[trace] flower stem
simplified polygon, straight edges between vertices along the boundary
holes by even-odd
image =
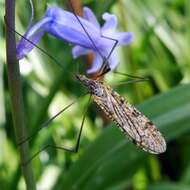
[[[25,129],[23,101],[22,95],[21,84],[19,65],[16,58],[16,44],[15,35],[13,31],[15,27],[15,0],[7,0],[5,1],[5,5],[6,33],[6,46],[7,64],[8,76],[9,88],[11,97],[11,101],[13,120],[15,134],[17,142],[17,143],[26,138],[26,133]],[[22,165],[22,169],[24,177],[26,184],[27,190],[35,190],[36,188],[33,175],[31,164],[30,163],[25,165],[24,164]],[[29,160],[29,148],[27,143],[23,143],[18,149],[20,154],[21,163],[25,163]]]

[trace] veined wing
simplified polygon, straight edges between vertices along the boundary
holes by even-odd
[[[103,82],[101,86],[106,94],[104,97],[100,97],[95,95],[92,96],[94,100],[110,119],[115,122],[117,126],[121,129],[122,132],[128,136],[130,140],[145,151],[155,154],[157,154],[165,152],[166,148],[166,144],[165,140],[154,124],[143,114],[130,104],[122,97],[109,86],[104,83]]]

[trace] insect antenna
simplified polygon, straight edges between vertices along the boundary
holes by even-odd
[[[116,71],[112,72],[115,74],[117,74],[123,76],[125,76],[129,78],[130,78],[132,79],[127,81],[121,82],[120,82],[114,85],[114,87],[122,85],[124,85],[136,83],[150,81],[150,78],[148,77],[143,77],[132,75],[129,74]]]
[[[148,77],[146,80],[146,78],[144,79],[134,79],[122,82],[118,82],[117,84],[113,84],[113,87],[118,87],[118,86],[131,84],[138,83],[142,82],[149,81]]]
[[[139,79],[150,80],[150,78],[146,77],[147,78],[143,77],[132,75],[129,74],[116,71],[112,72],[115,74],[123,75],[121,76],[126,76],[133,79]]]

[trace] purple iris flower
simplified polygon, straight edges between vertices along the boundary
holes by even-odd
[[[108,13],[104,13],[102,17],[105,21],[104,25],[101,27],[92,11],[86,7],[83,8],[84,18],[78,17],[80,19],[80,23],[74,14],[57,7],[50,7],[46,12],[45,16],[37,23],[32,26],[28,30],[23,36],[33,42],[31,43],[23,38],[18,42],[17,47],[17,58],[21,59],[32,50],[35,46],[40,40],[44,33],[47,32],[52,35],[56,37],[74,45],[72,52],[74,58],[87,54],[92,51],[94,58],[92,66],[87,72],[92,73],[97,72],[101,67],[105,58],[108,56],[112,48],[116,41],[110,39],[104,38],[107,37],[112,38],[118,40],[118,45],[125,45],[129,44],[132,40],[132,34],[129,32],[116,32],[117,22],[117,17]],[[114,50],[108,59],[109,66],[111,70],[115,69],[118,63],[117,53]],[[87,34],[88,33],[91,38],[91,41]],[[86,34],[85,30],[88,32]],[[83,26],[82,28],[81,23]]]

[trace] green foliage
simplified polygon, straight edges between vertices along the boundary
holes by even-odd
[[[116,14],[119,20],[119,30],[134,32],[134,44],[119,50],[120,60],[119,71],[142,77],[149,77],[150,81],[139,84],[117,86],[116,90],[133,104],[139,104],[138,108],[154,122],[166,137],[168,143],[166,153],[158,156],[148,154],[142,151],[126,139],[114,124],[108,124],[95,104],[90,105],[87,114],[79,152],[75,154],[66,153],[60,150],[49,149],[36,156],[32,162],[37,183],[40,189],[77,189],[89,190],[93,189],[122,190],[126,189],[145,190],[166,190],[190,189],[190,152],[189,148],[190,142],[190,87],[189,83],[190,79],[190,28],[190,0],[177,0],[173,1],[165,0],[156,1],[146,0],[122,0],[118,1],[108,0],[93,1],[89,0],[83,0],[83,4],[90,7],[102,23],[101,14],[107,11]],[[85,89],[74,79],[73,74],[79,72],[85,74],[85,58],[73,60],[71,54],[71,47],[55,38],[46,35],[40,43],[39,46],[48,52],[61,62],[61,67],[43,53],[36,49],[25,59],[20,62],[23,85],[24,106],[28,133],[33,135],[43,123],[72,101],[78,100],[76,104],[71,107],[51,123],[49,127],[40,131],[30,142],[31,156],[45,145],[50,144],[69,147],[74,147],[82,117],[88,98],[85,94]],[[0,153],[0,179],[1,189],[24,189],[24,184],[22,176],[12,122],[10,104],[10,96],[7,83],[5,56],[3,15],[4,1],[0,1],[0,45],[2,51],[0,55]],[[28,1],[17,1],[16,28],[20,33],[24,33],[30,17],[30,9]],[[64,7],[66,2],[49,0],[41,2],[34,1],[35,13],[34,21],[39,20],[43,15],[48,5],[58,5]],[[126,81],[128,78],[109,73],[105,79],[112,87],[120,81]]]

